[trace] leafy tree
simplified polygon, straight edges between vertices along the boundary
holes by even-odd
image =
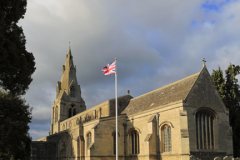
[[[28,87],[32,80],[31,76],[35,70],[35,65],[34,58],[33,54],[27,51],[25,47],[26,41],[23,32],[22,28],[17,25],[18,21],[22,18],[26,11],[27,0],[0,0],[0,54],[1,52],[0,61],[0,86],[4,89],[10,91],[11,95],[21,95],[25,93]]]
[[[233,133],[233,143],[234,157],[239,157],[240,155],[240,134],[239,136],[240,130],[240,107],[239,103],[240,99],[240,93],[238,81],[239,80],[235,77],[240,74],[240,69],[239,65],[235,66],[234,64],[230,64],[228,68],[225,71],[225,78],[223,77],[223,73],[220,67],[219,66],[218,70],[213,70],[212,77],[214,83],[219,92],[222,99],[226,106],[229,110],[229,116],[230,126],[232,127]]]
[[[11,159],[11,157],[15,159],[25,159],[29,156],[31,139],[29,136],[28,132],[29,128],[28,123],[32,122],[31,121],[31,110],[24,100],[19,96],[14,96],[14,97],[7,92],[2,90],[0,90],[0,158],[7,159]]]
[[[225,102],[225,93],[224,95],[225,91],[225,78],[223,76],[223,72],[219,66],[218,70],[213,70],[212,76],[211,74],[214,83],[221,96],[221,97]]]

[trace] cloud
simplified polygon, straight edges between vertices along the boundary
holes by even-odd
[[[202,58],[207,59],[207,66],[209,70],[216,69],[218,65],[223,66],[222,69],[226,68],[229,62],[237,64],[239,61],[239,40],[240,30],[239,21],[240,13],[239,9],[240,5],[240,1],[216,1],[186,0],[179,2],[173,0],[165,1],[160,1],[154,0],[150,3],[142,0],[136,1],[124,1],[120,0],[114,1],[107,0],[95,1],[92,0],[84,1],[73,0],[65,1],[54,0],[50,1],[44,0],[40,1],[34,0],[28,1],[27,11],[24,19],[18,23],[22,25],[27,41],[26,49],[35,55],[37,71],[33,74],[33,80],[25,97],[27,101],[33,108],[33,117],[30,132],[34,140],[49,132],[52,105],[55,99],[55,93],[57,81],[60,81],[62,73],[61,69],[64,64],[70,40],[74,63],[77,68],[77,78],[82,90],[82,96],[85,101],[88,108],[114,97],[114,76],[103,76],[101,70],[106,64],[112,62],[117,58],[118,78],[118,96],[126,95],[126,90],[131,90],[130,94],[135,97],[173,82],[191,75],[200,71],[202,67]],[[39,130],[41,134],[36,133]]]
[[[29,132],[31,136],[33,141],[37,141],[35,140],[45,137],[49,135],[49,132],[48,131],[38,130],[31,129]]]

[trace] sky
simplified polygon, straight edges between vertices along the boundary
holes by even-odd
[[[77,70],[77,79],[82,91],[82,97],[85,101],[87,109],[107,100],[115,97],[115,86],[114,75],[104,76],[101,70],[105,65],[112,62],[117,58],[118,85],[118,96],[126,95],[129,89],[131,96],[136,97],[174,82],[201,71],[203,64],[202,59],[205,58],[207,67],[210,74],[220,66],[224,71],[230,63],[238,65],[240,61],[240,0],[181,0],[183,1],[169,0],[165,1],[155,0],[148,1],[144,0],[43,0],[28,0],[27,9],[24,19],[20,20],[19,24],[23,29],[27,41],[26,46],[27,51],[32,52],[35,57],[36,67],[36,71],[32,76],[33,80],[27,92],[24,97],[29,105],[33,107],[32,114],[32,121],[29,131],[33,141],[49,135],[51,120],[51,109],[56,96],[56,87],[57,81],[60,81],[62,73],[62,65],[64,65],[70,42],[73,60]]]

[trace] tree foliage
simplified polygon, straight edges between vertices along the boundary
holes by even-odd
[[[14,97],[8,93],[2,90],[0,90],[0,158],[7,159],[11,159],[9,158],[14,157],[14,159],[24,159],[24,157],[29,157],[31,139],[28,134],[29,127],[28,125],[31,121],[31,111],[29,107],[26,103],[24,99],[23,99],[19,96]]]
[[[31,76],[35,70],[35,65],[34,58],[33,54],[27,51],[25,47],[26,41],[23,32],[22,28],[17,25],[18,21],[22,18],[26,11],[27,0],[0,0],[0,54],[1,52],[0,61],[0,85],[4,90],[9,90],[12,95],[21,95],[25,93],[28,87],[32,80]]]
[[[22,28],[17,25],[18,21],[23,18],[26,11],[27,0],[0,0],[0,69],[0,159],[23,159],[28,155],[30,151],[30,147],[31,139],[28,133],[29,127],[28,125],[31,121],[31,113],[29,110],[29,106],[25,104],[25,100],[22,99],[19,95],[24,95],[28,87],[32,80],[31,76],[35,70],[35,65],[34,58],[33,54],[27,51],[25,47],[26,41],[23,32]]]
[[[213,70],[212,77],[214,83],[216,87],[219,92],[222,99],[225,104],[225,105],[229,110],[229,116],[230,126],[232,127],[233,133],[233,143],[234,157],[239,157],[240,155],[240,134],[239,136],[240,130],[240,107],[239,103],[240,99],[240,94],[238,81],[239,80],[235,77],[240,74],[240,69],[239,65],[235,66],[234,64],[230,64],[226,70],[225,71],[225,79],[223,73],[223,72],[219,66],[218,70]]]

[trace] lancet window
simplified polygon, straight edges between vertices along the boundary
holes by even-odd
[[[171,131],[171,126],[166,124],[167,125],[162,126],[161,129],[162,148],[162,152],[171,152],[172,150],[172,146]]]
[[[72,115],[72,108],[70,106],[69,111],[69,119]]]
[[[58,106],[56,106],[55,111],[55,123],[57,123],[58,119]]]
[[[112,131],[113,141],[113,154],[116,154],[116,131],[114,131],[113,133]],[[118,136],[121,136],[119,134],[118,132]]]
[[[75,115],[76,115],[76,109],[74,105],[72,103],[71,107],[70,107],[68,112],[69,118]]]
[[[87,135],[87,147],[90,147],[91,143],[91,138],[92,140],[91,133],[90,131]]]
[[[132,154],[139,154],[139,134],[137,130],[133,130],[130,132],[131,146],[131,150]]]
[[[112,136],[113,134],[113,149],[115,155],[116,153],[116,132],[113,132]]]
[[[70,95],[71,97],[75,97],[75,90],[74,86],[71,86],[70,91]]]
[[[73,116],[76,115],[76,108],[73,108]]]
[[[211,112],[205,109],[202,109],[197,112],[195,116],[196,130],[196,135],[197,149],[214,149],[214,126],[213,126],[215,118],[214,114]]]

